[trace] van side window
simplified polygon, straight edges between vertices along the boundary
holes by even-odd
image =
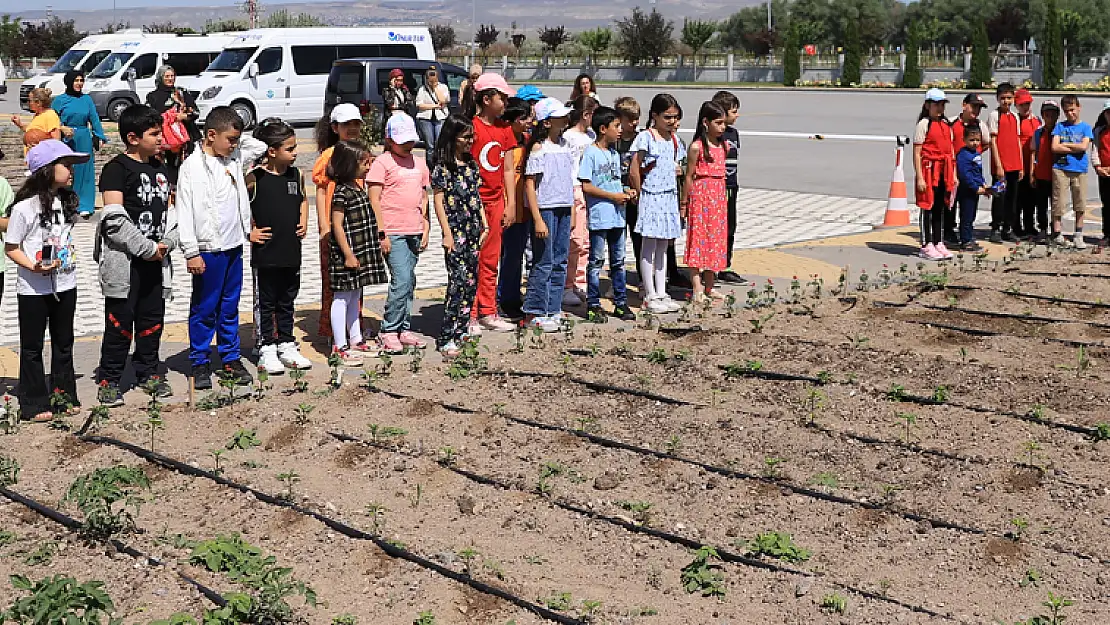
[[[198,76],[208,65],[211,59],[210,54],[206,52],[197,52],[195,53],[172,53],[167,56],[166,63],[172,67],[178,76]]]
[[[407,68],[401,68],[404,74],[404,82],[412,94],[416,94],[420,88],[424,85],[425,79],[424,73],[426,68],[417,69]],[[378,86],[378,93],[382,94],[389,83],[389,75],[393,68],[388,66],[384,66],[376,70],[376,82]]]
[[[291,50],[295,74],[301,75],[325,75],[329,73],[332,65],[337,58],[337,45],[325,45],[305,46],[293,46]]]
[[[84,59],[84,63],[82,65],[82,69],[88,72],[94,68],[110,54],[111,54],[111,50],[98,50],[93,52],[92,52]]]
[[[150,78],[154,76],[157,64],[157,54],[145,54],[138,57],[130,66],[136,73],[136,79]]]
[[[329,81],[328,90],[336,93],[340,95],[350,95],[363,96],[363,91],[364,67],[361,65],[342,65],[334,67],[329,77]]]
[[[448,86],[450,92],[456,93],[460,90],[462,82],[467,78],[467,75],[449,72],[444,72],[446,76],[446,83]]]
[[[262,75],[273,73],[279,71],[282,66],[282,49],[278,47],[264,49],[258,56],[256,62],[259,68],[259,74]]]

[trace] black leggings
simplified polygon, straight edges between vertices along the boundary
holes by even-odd
[[[1103,214],[1105,215],[1108,207],[1110,207],[1110,176],[1098,176],[1098,187]],[[1105,233],[1104,234],[1104,238],[1110,238]]]
[[[931,244],[935,245],[940,243],[943,235],[947,193],[945,187],[939,186],[933,188],[934,200],[930,210],[921,209],[920,222],[922,247]]]

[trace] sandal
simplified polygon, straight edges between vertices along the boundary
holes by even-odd
[[[33,423],[49,423],[54,420],[54,416],[52,412],[48,411],[39,413],[32,417],[25,420]]]

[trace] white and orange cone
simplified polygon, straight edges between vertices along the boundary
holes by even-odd
[[[910,225],[910,217],[903,163],[904,146],[900,137],[896,149],[895,166],[893,172],[888,195],[888,200],[882,227],[902,227]]]

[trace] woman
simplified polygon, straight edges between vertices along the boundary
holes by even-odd
[[[65,141],[74,152],[91,155],[87,161],[74,164],[72,188],[79,198],[78,211],[82,217],[90,217],[94,211],[96,191],[96,166],[92,155],[94,151],[99,151],[101,144],[108,141],[101,124],[95,105],[90,97],[82,93],[85,81],[84,73],[77,70],[66,72],[64,79],[67,92],[53,99],[53,108],[57,113],[63,125],[72,129],[72,133]]]
[[[582,72],[575,80],[569,102],[574,102],[580,95],[590,95],[593,99],[598,100],[598,96],[596,92],[596,87],[591,75]]]
[[[404,82],[404,75],[402,69],[396,68],[389,73],[389,82],[382,93],[384,113],[381,118],[382,130],[382,137],[385,138],[385,126],[389,118],[397,112],[406,113],[414,106],[414,99]]]
[[[25,124],[18,114],[12,116],[11,120],[24,134],[23,140],[25,153],[40,142],[47,139],[61,140],[64,136],[69,137],[72,133],[72,129],[63,126],[57,113],[51,108],[52,99],[50,89],[40,88],[34,88],[28,95],[28,106],[34,116],[31,122]]]
[[[416,96],[417,120],[418,127],[426,146],[426,159],[429,170],[433,169],[433,157],[438,138],[444,121],[450,114],[448,107],[450,99],[450,94],[447,86],[438,81],[438,73],[434,67],[427,70],[425,76],[425,84],[421,87]]]
[[[177,110],[177,120],[185,125],[191,143],[195,142],[200,139],[201,134],[196,124],[198,113],[196,104],[193,96],[183,89],[176,88],[176,74],[174,68],[168,65],[162,65],[156,72],[156,88],[146,96],[146,104],[160,114],[172,109]],[[176,173],[184,159],[188,156],[190,145],[185,145],[179,153],[169,152],[164,153],[165,164],[171,170],[171,178],[176,180]]]

